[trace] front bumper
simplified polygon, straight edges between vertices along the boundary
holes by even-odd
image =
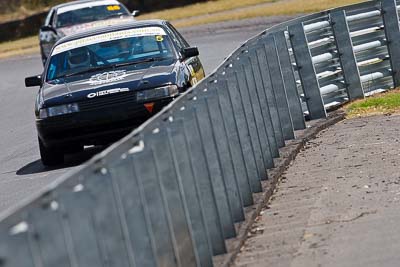
[[[88,110],[65,115],[36,120],[36,125],[39,137],[46,147],[66,147],[73,144],[88,145],[97,145],[108,144],[121,138],[130,132],[162,109],[166,105],[171,102],[174,98],[168,98],[154,101],[153,109],[151,112],[142,104],[127,105],[110,107],[93,110]]]

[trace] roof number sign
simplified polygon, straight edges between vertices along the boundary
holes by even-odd
[[[107,6],[107,10],[110,11],[117,11],[121,9],[122,8],[118,5],[110,5],[112,6]]]

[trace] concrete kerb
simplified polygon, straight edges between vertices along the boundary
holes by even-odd
[[[288,141],[286,146],[280,149],[281,157],[276,159],[275,168],[268,171],[269,180],[263,181],[262,180],[263,192],[254,194],[254,205],[249,207],[245,208],[245,215],[246,219],[243,223],[236,224],[237,237],[226,241],[228,253],[214,257],[214,266],[219,267],[228,267],[232,265],[248,237],[254,223],[262,210],[268,203],[274,192],[276,187],[280,181],[284,172],[290,165],[297,155],[304,147],[307,142],[313,139],[323,130],[345,119],[345,112],[342,110],[338,110],[330,113],[327,119],[316,120],[308,123],[309,127],[304,130],[296,131],[297,140]]]

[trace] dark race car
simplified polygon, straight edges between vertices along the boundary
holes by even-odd
[[[165,21],[154,20],[129,23],[95,30],[66,37],[56,43],[45,66],[43,74],[24,79],[26,86],[40,86],[37,98],[35,112],[41,158],[44,165],[52,165],[63,163],[65,152],[82,150],[85,145],[101,145],[113,142],[127,134],[161,109],[179,95],[204,77],[204,71],[198,56],[198,49],[190,46],[171,24]]]
[[[40,30],[39,35],[41,54],[43,64],[45,64],[47,58],[54,44],[61,38],[65,36],[97,27],[122,23],[134,20],[133,16],[135,16],[139,11],[135,11],[131,14],[125,6],[116,0],[81,0],[58,5],[52,8],[49,12],[43,25]]]

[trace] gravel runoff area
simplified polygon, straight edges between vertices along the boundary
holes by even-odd
[[[361,118],[342,121],[318,134],[316,139],[309,141],[281,178],[275,192],[254,223],[246,241],[233,266],[250,266],[254,267],[275,266],[307,267],[320,266],[361,266],[399,266],[400,258],[400,214],[399,210],[400,200],[400,115]]]

